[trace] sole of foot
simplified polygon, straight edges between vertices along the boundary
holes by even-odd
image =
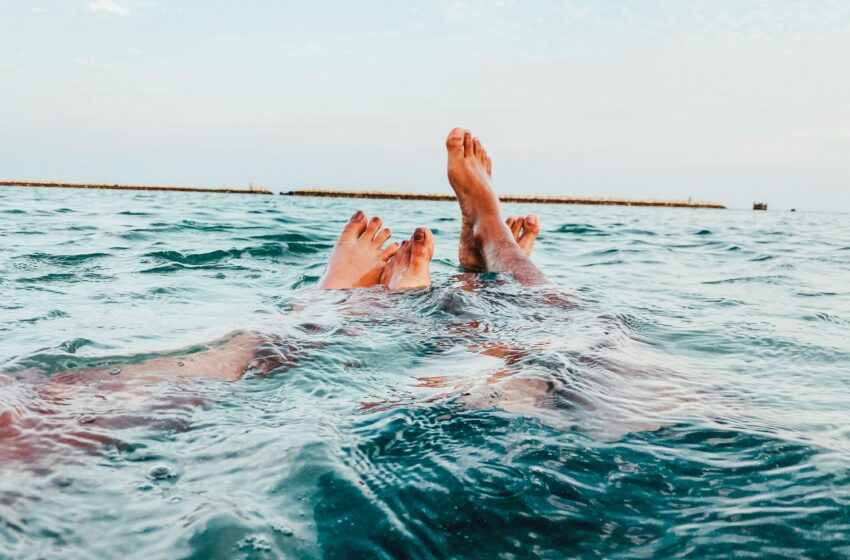
[[[478,139],[473,138],[469,132],[463,129],[456,128],[451,131],[446,141],[448,156],[448,178],[460,204],[462,216],[461,234],[458,255],[461,266],[471,270],[484,270],[484,265],[481,253],[476,240],[476,227],[479,216],[483,211],[498,215],[498,200],[492,189],[492,162]]]
[[[473,137],[468,130],[456,128],[450,132],[446,142],[448,157],[448,175],[449,181],[458,198],[462,215],[461,233],[458,253],[461,266],[471,270],[485,270],[486,266],[480,246],[480,236],[485,235],[492,235],[493,231],[504,234],[500,223],[499,201],[492,187],[492,161],[478,138]],[[539,232],[539,221],[536,215],[530,214],[525,217],[509,217],[505,224],[514,240],[529,258]]]

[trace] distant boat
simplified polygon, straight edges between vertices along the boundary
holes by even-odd
[[[769,208],[767,203],[763,203],[755,202],[757,203],[753,203],[753,210],[756,210],[765,211]]]

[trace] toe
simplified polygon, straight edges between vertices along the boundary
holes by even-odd
[[[480,141],[477,137],[473,137],[473,151],[474,155],[480,159],[482,156],[483,149],[481,145]]]
[[[402,268],[409,266],[411,253],[411,248],[412,244],[410,240],[406,240],[402,242],[402,243],[398,251],[395,255],[392,261],[394,265],[404,267]]]
[[[347,239],[351,238],[356,239],[360,237],[366,228],[367,224],[365,214],[359,210],[353,214],[349,221],[345,226],[339,239]]]
[[[379,257],[385,262],[392,258],[398,252],[401,246],[398,242],[393,242],[384,249]]]
[[[509,216],[506,220],[507,227],[508,226],[511,230],[513,227],[513,225],[516,220],[516,217],[512,216]]]
[[[391,232],[389,228],[385,228],[378,233],[374,238],[374,242],[377,247],[381,247],[391,236]]]
[[[425,259],[429,260],[433,254],[433,233],[427,228],[421,227],[416,229],[413,235],[411,245],[411,253],[413,258],[418,259]]]
[[[539,232],[539,221],[537,216],[533,214],[530,214],[524,218],[523,235],[528,235],[537,236]]]
[[[484,164],[487,174],[490,175],[492,174],[492,162],[489,156],[485,156],[485,159]]]
[[[377,216],[368,221],[368,225],[365,230],[362,236],[362,239],[370,241],[374,239],[375,235],[380,229],[382,225],[382,220]]]
[[[450,155],[461,156],[463,155],[463,147],[464,129],[458,128],[453,128],[446,141],[446,146]]]
[[[464,149],[464,155],[466,158],[470,158],[474,156],[474,148],[473,137],[469,131],[464,131],[463,145]]]
[[[518,239],[524,224],[524,218],[517,218],[514,222],[510,229],[515,239]]]

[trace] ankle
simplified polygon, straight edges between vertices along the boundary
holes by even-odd
[[[478,247],[482,248],[486,245],[496,243],[502,243],[506,241],[513,241],[513,235],[507,227],[501,220],[497,213],[494,217],[487,219],[479,219],[474,226],[473,231],[475,242]]]

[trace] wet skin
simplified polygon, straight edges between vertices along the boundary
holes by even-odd
[[[370,288],[381,285],[391,290],[405,290],[426,288],[431,285],[430,264],[434,251],[433,234],[426,228],[418,228],[410,238],[400,244],[396,242],[384,247],[391,235],[389,228],[381,229],[382,221],[378,216],[368,221],[362,211],[357,211],[345,226],[335,246],[326,272],[319,284],[319,288],[330,289]]]
[[[536,215],[502,220],[498,200],[492,188],[492,163],[478,140],[462,129],[453,129],[447,140],[449,181],[457,196],[463,217],[459,251],[461,264],[475,270],[510,273],[522,284],[542,284],[547,282],[541,271],[528,260],[540,228]],[[430,263],[434,253],[433,233],[426,228],[418,228],[408,241],[386,245],[392,235],[377,216],[369,219],[358,210],[348,221],[334,247],[327,271],[317,286],[324,289],[368,288],[382,286],[390,291],[428,288],[431,284]],[[56,376],[42,390],[48,395],[53,387],[64,387],[61,399],[46,399],[58,406],[67,401],[67,384],[75,381],[83,387],[93,383],[119,385],[142,393],[146,383],[170,374],[182,377],[207,377],[227,381],[239,379],[249,367],[265,373],[287,359],[279,359],[268,366],[257,357],[255,349],[262,344],[263,337],[257,333],[235,332],[209,344],[200,351],[185,353],[179,351],[134,364],[122,364],[118,367],[67,372]],[[0,416],[0,435],[13,437],[19,415],[11,411]],[[23,457],[34,450],[18,449],[13,455]],[[115,371],[121,371],[122,381],[111,378]],[[0,381],[12,381],[4,376]]]
[[[533,264],[507,224],[501,217],[499,201],[493,189],[492,162],[478,139],[472,137],[470,132],[456,127],[450,133],[446,141],[448,156],[448,179],[457,196],[461,211],[462,223],[459,253],[461,264],[486,271],[510,273],[522,284],[531,285],[548,283],[542,272]],[[534,216],[529,225],[529,234],[537,221]],[[518,231],[522,231],[527,222],[524,218]],[[511,226],[516,226],[516,219]]]

